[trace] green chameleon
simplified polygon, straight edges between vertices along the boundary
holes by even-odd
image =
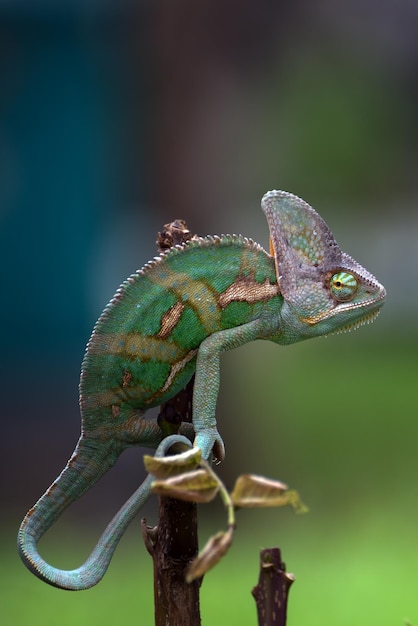
[[[224,459],[224,445],[217,429],[215,410],[219,387],[221,353],[256,339],[267,339],[285,346],[308,338],[355,328],[376,317],[385,299],[385,289],[372,275],[340,249],[324,221],[306,202],[287,192],[271,191],[262,198],[262,205],[270,230],[270,254],[252,240],[239,236],[212,236],[196,238],[161,255],[130,276],[121,286],[96,323],[83,360],[80,385],[81,435],[73,455],[60,475],[24,518],[18,534],[18,547],[23,562],[37,576],[53,586],[74,590],[90,588],[103,577],[120,537],[149,495],[151,478],[147,478],[110,523],[86,562],[78,569],[66,571],[51,567],[39,554],[36,544],[68,505],[89,489],[116,461],[123,450],[134,445],[157,449],[156,455],[163,456],[174,441],[189,441],[179,434],[165,438],[156,422],[143,417],[146,410],[161,404],[179,392],[195,373],[193,408],[194,445],[200,448],[204,458]]]

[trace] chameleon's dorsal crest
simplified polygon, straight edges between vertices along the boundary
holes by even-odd
[[[325,271],[341,264],[341,251],[332,234],[322,218],[318,214],[309,204],[291,193],[273,190],[265,194],[262,200],[262,209],[266,215],[270,231],[270,249],[275,258],[277,274],[281,290],[284,296],[291,294],[299,274],[310,274],[318,270]]]

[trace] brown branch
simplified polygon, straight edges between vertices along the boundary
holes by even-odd
[[[252,594],[256,601],[258,620],[258,626],[286,626],[288,593],[291,585],[294,581],[294,576],[285,572],[285,565],[281,560],[281,551],[277,548],[265,549],[260,552],[260,571],[258,584],[252,589]]]

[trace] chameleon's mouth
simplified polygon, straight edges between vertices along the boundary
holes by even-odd
[[[380,313],[381,308],[373,310],[352,323],[347,324],[339,328],[335,331],[329,334],[337,334],[349,332],[353,331],[364,325],[372,323],[376,319]]]
[[[338,333],[357,329],[361,325],[371,323],[378,315],[383,304],[385,293],[377,300],[358,304],[353,306],[349,303],[340,305],[330,311],[326,311],[313,317],[305,318],[300,317],[300,321],[305,324],[312,326],[324,321],[334,318],[347,310],[351,313],[356,310],[372,305],[376,307],[369,311],[352,322],[349,322],[341,326],[336,330],[331,332]]]

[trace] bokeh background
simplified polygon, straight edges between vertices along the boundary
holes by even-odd
[[[220,471],[228,483],[247,470],[283,480],[300,492],[311,513],[301,516],[286,510],[240,512],[237,537],[229,557],[207,576],[202,589],[202,616],[205,624],[256,624],[255,606],[249,591],[257,582],[259,548],[279,545],[296,581],[290,595],[288,626],[418,625],[418,580],[417,327],[418,295],[417,202],[418,4],[411,0],[158,0],[31,0],[0,0],[0,245],[3,278],[1,314],[2,384],[0,622],[18,626],[153,623],[152,566],[141,541],[138,522],[128,530],[104,580],[91,591],[73,594],[46,586],[27,572],[16,555],[15,536],[22,516],[61,470],[73,449],[79,433],[77,390],[80,363],[92,326],[120,282],[154,255],[156,232],[175,217],[183,217],[195,233],[239,232],[267,245],[267,227],[259,206],[261,195],[272,187],[293,191],[314,205],[327,221],[343,248],[376,274],[388,289],[388,300],[377,323],[356,332],[283,348],[260,341],[224,356],[218,414],[228,456]],[[136,487],[142,475],[141,451],[128,451],[99,485],[72,507],[41,543],[42,553],[60,567],[78,567],[107,521]],[[226,523],[220,506],[202,508],[202,539]],[[146,513],[150,523],[156,520],[152,506]]]

